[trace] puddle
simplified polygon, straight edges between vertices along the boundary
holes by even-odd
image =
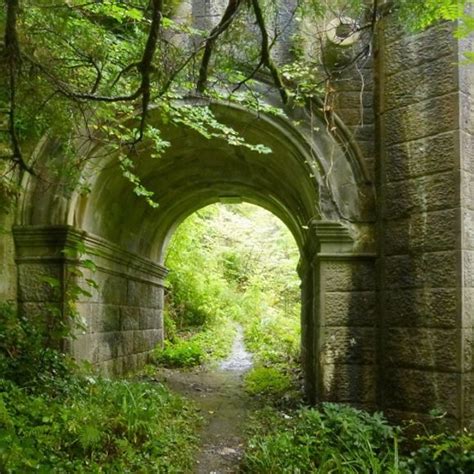
[[[197,405],[204,420],[203,427],[201,431],[201,448],[196,460],[194,472],[200,474],[210,474],[237,473],[239,463],[243,453],[243,426],[251,408],[251,400],[244,391],[242,383],[243,375],[252,367],[252,355],[245,349],[242,327],[238,327],[237,333],[233,343],[231,354],[215,368],[201,368],[191,371],[164,369],[159,369],[157,378],[167,384],[172,389],[193,400]]]

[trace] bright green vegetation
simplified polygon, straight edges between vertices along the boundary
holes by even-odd
[[[257,367],[249,372],[245,378],[245,388],[248,393],[252,395],[262,395],[269,398],[272,397],[278,398],[286,394],[292,386],[291,378],[286,374],[272,367]]]
[[[31,323],[18,317],[10,306],[1,306],[0,311],[0,472],[13,473],[44,472],[183,472],[190,468],[197,442],[195,431],[199,419],[190,403],[171,393],[160,384],[127,380],[110,380],[80,373],[66,357],[55,350],[44,349]]]
[[[317,473],[371,473],[375,474],[404,473],[474,473],[474,437],[472,433],[428,435],[409,441],[416,446],[414,452],[407,452],[408,441],[404,439],[402,429],[390,425],[380,413],[371,414],[348,406],[327,403],[321,405],[320,409],[304,408],[285,414],[269,407],[256,413],[250,424],[250,432],[243,464],[243,472],[266,474],[319,472]]]
[[[292,236],[283,224],[267,211],[249,204],[243,204],[238,206],[221,205],[208,207],[191,216],[180,226],[173,239],[169,249],[166,265],[170,270],[165,322],[167,341],[163,350],[156,350],[157,362],[170,366],[193,366],[226,356],[234,339],[236,322],[243,326],[246,345],[253,354],[258,372],[255,379],[258,385],[259,375],[267,373],[269,379],[276,371],[281,379],[288,379],[288,371],[297,365],[299,354],[299,280],[295,271],[299,253]],[[265,365],[272,365],[271,372],[263,370]]]

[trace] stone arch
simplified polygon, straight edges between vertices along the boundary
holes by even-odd
[[[34,285],[36,293],[29,291],[31,279],[46,273],[63,277],[69,265],[81,265],[79,261],[61,253],[65,247],[74,247],[75,242],[83,242],[88,256],[95,261],[98,269],[96,275],[84,275],[98,280],[100,292],[77,303],[79,310],[87,322],[87,331],[72,342],[71,351],[76,357],[90,360],[111,373],[137,367],[145,361],[152,347],[162,339],[163,280],[166,274],[163,262],[166,245],[173,230],[185,217],[201,207],[220,200],[235,199],[251,202],[269,210],[282,220],[293,234],[301,252],[299,271],[302,282],[302,344],[307,390],[312,400],[337,399],[344,401],[360,401],[359,393],[351,387],[342,394],[331,388],[342,358],[354,359],[348,338],[352,316],[354,291],[365,291],[368,302],[361,301],[357,311],[364,312],[364,305],[370,308],[375,297],[373,278],[364,279],[372,270],[374,257],[371,253],[373,192],[356,149],[341,125],[336,134],[328,132],[324,118],[314,111],[295,110],[285,116],[257,114],[228,103],[214,103],[209,105],[218,119],[236,129],[249,143],[266,145],[272,149],[272,154],[263,155],[244,147],[231,146],[219,139],[207,139],[187,128],[160,124],[158,111],[151,111],[150,122],[158,126],[172,146],[160,159],[152,159],[145,150],[136,161],[136,171],[146,187],[154,192],[160,207],[154,209],[132,193],[131,186],[122,176],[112,156],[105,160],[94,159],[102,150],[92,142],[81,148],[86,158],[81,178],[90,180],[90,192],[86,195],[77,190],[68,196],[59,186],[48,188],[31,177],[26,183],[15,230],[19,269],[20,303],[30,310],[51,298],[44,287]],[[44,142],[37,156],[54,157],[54,146]],[[332,330],[326,319],[336,320],[336,328],[345,327],[345,331]],[[363,343],[376,346],[373,334]],[[192,106],[201,106],[200,100],[190,99]],[[330,304],[335,294],[339,305]],[[370,397],[362,401],[373,403],[372,391]]]

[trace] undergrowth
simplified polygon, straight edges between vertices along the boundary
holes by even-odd
[[[199,419],[192,405],[180,397],[170,393],[163,385],[129,380],[111,380],[83,373],[63,354],[55,350],[44,348],[31,321],[18,317],[12,306],[0,305],[0,472],[4,473],[127,472],[182,472],[190,469],[197,440],[194,433]]]
[[[469,474],[474,472],[474,434],[466,431],[455,433],[431,433],[409,439],[401,427],[390,425],[381,413],[369,413],[343,404],[323,403],[317,408],[301,407],[297,410],[281,411],[269,406],[255,412],[248,424],[248,440],[241,467],[242,472],[266,474],[300,473],[393,474]]]

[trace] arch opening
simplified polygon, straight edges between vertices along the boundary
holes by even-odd
[[[229,355],[236,329],[243,332],[247,347],[254,353],[255,366],[279,365],[289,369],[300,363],[300,279],[296,270],[300,254],[296,241],[287,227],[278,217],[261,207],[247,203],[208,205],[187,217],[177,228],[171,239],[166,255],[165,263],[169,270],[164,309],[165,337],[169,342],[163,356],[163,362],[168,365],[175,365],[201,362],[200,358],[209,353],[215,358]],[[169,348],[179,348],[192,347],[197,352],[195,361],[179,360],[180,352]],[[231,365],[235,371],[248,368],[248,360],[237,357]]]

